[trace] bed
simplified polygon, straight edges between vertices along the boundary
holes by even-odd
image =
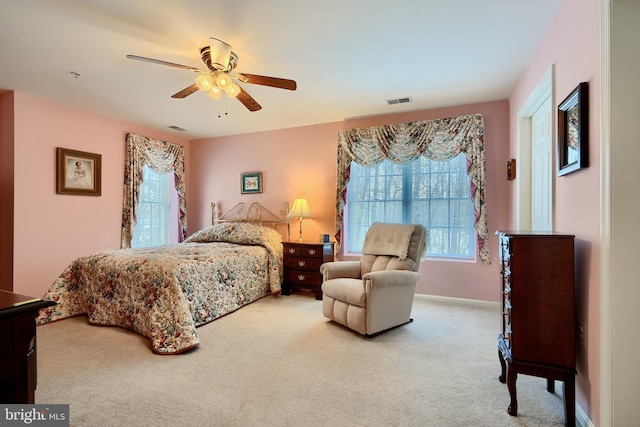
[[[193,234],[181,244],[149,248],[109,250],[85,255],[73,261],[55,281],[43,298],[58,303],[54,306],[41,310],[35,322],[40,325],[79,315],[86,315],[90,324],[117,326],[134,331],[150,339],[152,351],[157,354],[179,354],[200,345],[196,328],[234,311],[265,296],[280,293],[282,281],[282,236],[276,228],[280,224],[285,224],[289,235],[289,223],[283,210],[278,216],[256,202],[250,205],[240,203],[222,215],[212,202],[212,225]]]

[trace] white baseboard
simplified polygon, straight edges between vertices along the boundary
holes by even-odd
[[[576,422],[582,427],[595,427],[595,424],[590,420],[588,416],[580,406],[576,402]]]
[[[490,307],[499,309],[501,303],[493,301],[478,300],[462,298],[451,297],[439,296],[424,294],[415,294],[414,297],[416,299],[422,299],[436,301],[454,303],[468,305],[481,306],[486,307]]]

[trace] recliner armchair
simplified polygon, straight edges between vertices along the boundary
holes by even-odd
[[[418,270],[421,258],[425,253],[427,241],[427,230],[420,224],[404,224],[374,223],[367,232],[363,247],[363,255],[359,261],[339,261],[324,263],[320,269],[323,276],[323,313],[325,317],[367,336],[370,336],[413,321],[410,317],[416,284],[419,277]]]

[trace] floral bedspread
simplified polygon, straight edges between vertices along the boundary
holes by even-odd
[[[42,299],[55,301],[57,305],[40,310],[36,324],[43,324],[73,316],[86,314],[90,324],[119,326],[136,332],[150,339],[153,353],[176,354],[200,345],[196,328],[269,294],[280,293],[282,278],[282,253],[281,236],[277,231],[249,223],[232,222],[217,224],[199,231],[180,244],[142,249],[126,249],[103,251],[81,257],[72,262],[56,280]]]

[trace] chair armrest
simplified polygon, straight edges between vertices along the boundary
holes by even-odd
[[[332,262],[328,262],[321,265],[320,270],[323,276],[323,281],[324,281],[336,278],[353,278],[355,279],[360,278],[360,261],[334,261]]]
[[[417,283],[419,276],[420,275],[416,272],[405,270],[384,270],[367,273],[362,277],[365,287],[378,288],[392,286],[396,286],[413,285]]]

